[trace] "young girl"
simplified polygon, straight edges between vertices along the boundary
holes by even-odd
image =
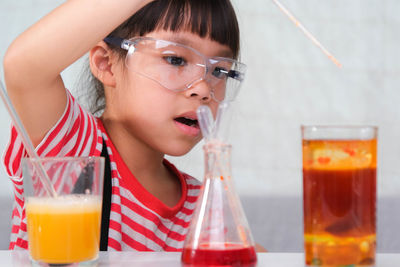
[[[176,156],[183,155],[192,149],[201,138],[195,110],[201,105],[208,105],[215,114],[219,102],[223,100],[233,100],[243,78],[242,66],[237,60],[239,48],[239,32],[236,16],[229,0],[102,0],[68,0],[22,34],[11,44],[4,58],[5,77],[9,94],[40,156],[44,157],[65,156],[105,156],[109,162],[109,194],[105,183],[104,201],[109,201],[108,211],[103,208],[101,248],[106,250],[181,251],[200,186],[199,181],[184,173],[180,172],[164,158],[165,154]],[[14,184],[16,205],[13,211],[13,223],[10,248],[28,248],[20,161],[26,154],[16,130],[12,128],[11,140],[4,157],[4,163]],[[59,73],[87,52],[95,86],[95,101],[94,112],[102,112],[100,117],[96,117],[82,108],[64,86]]]

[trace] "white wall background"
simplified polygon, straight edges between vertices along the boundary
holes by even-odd
[[[400,190],[400,171],[398,167],[400,158],[400,110],[397,105],[400,100],[400,29],[400,0],[340,0],[330,1],[308,0],[280,0],[344,66],[340,70],[269,0],[233,0],[240,23],[242,42],[242,61],[248,64],[248,73],[235,107],[230,139],[233,146],[233,173],[239,193],[243,195],[301,195],[301,167],[300,124],[369,124],[379,126],[379,194],[387,196],[394,195]],[[26,28],[63,1],[57,0],[0,0],[0,54],[1,60],[11,41]],[[182,169],[198,177],[203,177],[203,157],[200,143],[187,157],[171,159]],[[63,72],[67,87],[74,90],[82,67],[81,60]],[[9,118],[3,106],[0,106],[0,149],[4,148],[9,134]],[[0,194],[10,195],[11,187],[3,169],[0,170]]]

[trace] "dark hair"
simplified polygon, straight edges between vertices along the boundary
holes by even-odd
[[[207,37],[229,47],[232,51],[234,58],[237,58],[239,53],[239,28],[235,12],[230,0],[156,0],[148,4],[139,10],[121,25],[108,35],[128,39],[135,36],[142,36],[155,30],[161,29],[173,31],[186,30],[199,35],[201,37]],[[101,82],[92,75],[91,82],[94,86],[89,94],[91,103],[90,110],[94,113],[100,113],[105,107],[104,88]],[[127,51],[109,44],[110,48],[116,51],[124,58]]]

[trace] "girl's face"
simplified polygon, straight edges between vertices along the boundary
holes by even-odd
[[[183,155],[190,151],[202,138],[197,119],[196,110],[201,105],[208,105],[215,116],[218,104],[212,97],[210,84],[205,80],[196,81],[192,87],[184,91],[176,92],[167,89],[155,81],[123,66],[114,70],[117,82],[116,87],[109,89],[105,114],[122,125],[125,131],[133,138],[151,149],[168,155],[177,156]],[[159,30],[145,35],[149,37],[170,41],[190,46],[206,56],[213,57],[228,57],[231,53],[229,47],[207,38],[202,38],[192,32],[174,32]],[[141,60],[133,64],[141,64],[144,69],[146,66],[146,60]],[[125,65],[124,60],[120,60],[118,64]],[[160,73],[161,76],[167,73]]]

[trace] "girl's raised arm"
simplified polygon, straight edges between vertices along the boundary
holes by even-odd
[[[4,72],[8,92],[33,142],[37,145],[45,134],[57,121],[64,111],[66,103],[66,97],[64,85],[60,75],[62,71],[86,53],[92,47],[118,26],[151,0],[69,0],[58,7],[24,32],[10,45],[4,57]]]

